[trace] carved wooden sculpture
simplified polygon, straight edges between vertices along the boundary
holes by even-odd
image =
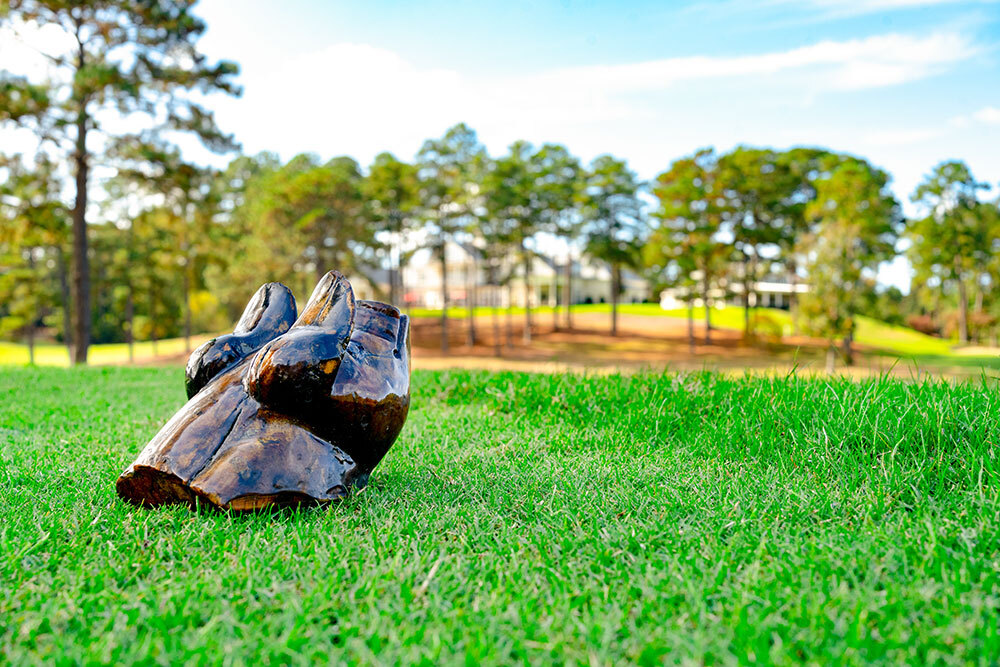
[[[191,355],[186,371],[188,402],[159,432],[116,482],[119,496],[135,504],[208,503],[224,509],[245,510],[269,506],[327,502],[346,496],[351,486],[362,487],[401,430],[409,408],[409,352],[408,319],[393,306],[371,301],[356,301],[349,281],[333,270],[320,281],[299,318],[291,291],[280,283],[267,283],[254,294],[233,333],[207,342]]]

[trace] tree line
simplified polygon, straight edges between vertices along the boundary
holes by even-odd
[[[766,321],[755,316],[757,284],[767,276],[782,275],[788,284],[809,286],[789,293],[794,319],[802,332],[826,338],[851,363],[857,316],[864,314],[964,341],[996,339],[1000,300],[1000,213],[988,190],[961,161],[935,166],[912,195],[921,214],[908,220],[889,189],[890,176],[860,157],[814,148],[782,150],[741,146],[722,154],[708,148],[674,161],[646,184],[622,160],[604,154],[585,164],[562,145],[515,142],[500,156],[490,156],[472,129],[462,123],[426,142],[410,162],[382,152],[365,168],[348,156],[324,160],[306,153],[283,163],[276,154],[238,155],[223,170],[192,164],[175,145],[179,134],[193,134],[214,151],[231,154],[237,146],[199,101],[209,91],[237,94],[234,63],[208,63],[194,46],[205,27],[185,0],[148,5],[117,1],[79,4],[36,0],[8,3],[0,18],[16,30],[32,23],[59,25],[73,40],[69,53],[51,56],[53,67],[65,74],[39,82],[12,73],[0,73],[0,125],[24,128],[39,138],[36,154],[3,156],[0,170],[0,333],[32,344],[42,328],[68,346],[74,362],[85,362],[90,342],[130,342],[221,330],[237,317],[250,290],[263,281],[280,280],[302,294],[330,267],[365,276],[377,268],[389,271],[386,299],[402,306],[402,270],[418,245],[430,249],[447,282],[449,241],[472,244],[492,285],[509,285],[520,278],[528,301],[533,258],[547,251],[540,238],[560,238],[569,250],[562,288],[571,290],[572,259],[585,256],[609,267],[612,335],[617,332],[617,303],[625,269],[643,274],[653,286],[651,297],[668,287],[687,305],[690,342],[694,345],[696,308],[704,308],[704,337],[710,341],[712,304],[737,294],[743,305],[746,336],[753,338]],[[902,251],[916,269],[909,294],[876,284],[875,271]],[[442,349],[448,350],[447,283],[440,323]],[[524,335],[530,341],[533,314],[526,308]],[[565,297],[563,326],[571,327],[570,299]],[[477,340],[471,308],[466,338]],[[471,302],[480,285],[465,285]]]

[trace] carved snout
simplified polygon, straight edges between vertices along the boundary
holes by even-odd
[[[329,271],[318,284],[298,319],[286,333],[264,345],[251,361],[244,382],[248,394],[264,406],[293,414],[307,410],[313,402],[329,396],[354,328],[355,300],[351,285],[343,275],[336,271]]]
[[[190,399],[213,379],[250,355],[266,343],[289,330],[296,318],[296,304],[292,292],[281,283],[272,282],[261,286],[250,300],[233,332],[208,341],[196,349],[190,357],[186,368],[185,379],[187,395]]]

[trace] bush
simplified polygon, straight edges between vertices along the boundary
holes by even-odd
[[[970,311],[968,315],[968,329],[969,339],[975,341],[982,341],[987,338],[997,322],[996,318],[988,313],[981,311]],[[943,334],[948,337],[958,338],[959,333],[959,315],[958,311],[954,311],[947,314]]]
[[[909,315],[906,319],[906,325],[911,328],[919,332],[927,335],[940,336],[940,329],[935,323],[933,318],[929,315],[922,314],[920,315]]]

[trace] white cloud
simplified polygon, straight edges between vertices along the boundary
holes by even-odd
[[[922,37],[894,34],[844,41],[826,41],[786,51],[729,57],[712,57],[700,56],[673,58],[622,65],[578,67],[549,71],[526,80],[538,89],[590,87],[609,93],[647,92],[659,90],[684,81],[753,76],[762,77],[807,71],[814,87],[854,90],[898,84],[925,77],[972,56],[979,50],[968,38],[956,32],[941,32]]]
[[[980,122],[988,124],[1000,124],[1000,108],[991,106],[983,108],[972,114],[973,118]]]
[[[949,118],[948,124],[955,128],[965,128],[977,123],[989,125],[1000,124],[1000,108],[991,106],[987,106],[970,114],[965,114]]]
[[[944,31],[921,36],[890,34],[843,41],[828,40],[795,49],[740,56],[689,56],[624,64],[567,67],[514,76],[473,76],[456,69],[419,67],[391,50],[365,44],[338,43],[312,54],[275,63],[270,72],[246,71],[246,98],[218,101],[220,122],[246,143],[248,149],[277,148],[283,152],[311,150],[324,154],[352,154],[364,162],[378,149],[391,148],[406,156],[417,149],[422,138],[439,135],[447,125],[463,119],[502,145],[518,137],[565,140],[608,131],[613,124],[622,133],[637,125],[654,126],[663,115],[663,93],[683,95],[682,88],[708,82],[716,89],[753,87],[774,105],[800,105],[838,91],[856,91],[910,82],[942,72],[977,53],[979,47],[961,33]]]
[[[841,19],[846,19],[874,14],[957,5],[995,5],[999,0],[710,0],[687,6],[685,10],[710,16],[723,16],[732,17],[735,13],[758,17],[768,10],[777,16],[771,20],[785,26],[806,24]],[[959,11],[958,6],[952,11]]]
[[[914,81],[942,72],[977,53],[980,48],[967,37],[951,30],[921,35],[890,34],[841,41],[827,40],[794,49],[736,56],[686,56],[615,65],[595,65],[560,68],[513,76],[472,76],[457,68],[421,67],[390,50],[366,44],[337,43],[311,54],[273,62],[267,71],[245,71],[246,95],[242,100],[214,99],[222,126],[234,132],[252,150],[275,147],[284,153],[303,151],[351,154],[364,161],[372,156],[374,146],[414,152],[424,137],[439,135],[446,125],[461,119],[507,143],[519,136],[583,134],[610,124],[654,124],[662,114],[662,94],[708,81],[715,88],[756,86],[777,105],[801,106],[832,92],[865,90]],[[0,29],[0,67],[37,77],[47,66],[40,52],[59,53],[67,49],[65,32],[27,25],[18,26],[19,39],[7,28]],[[874,0],[878,3],[912,2],[917,0]],[[887,137],[882,141],[899,142],[900,138]]]
[[[883,147],[904,146],[921,143],[938,138],[943,134],[943,128],[915,128],[911,129],[887,129],[869,132],[863,135],[863,142],[870,145]]]
[[[808,0],[808,4],[828,11],[833,14],[842,15],[858,15],[886,11],[925,7],[938,5],[955,4],[968,0]],[[994,0],[986,0],[987,3]]]

